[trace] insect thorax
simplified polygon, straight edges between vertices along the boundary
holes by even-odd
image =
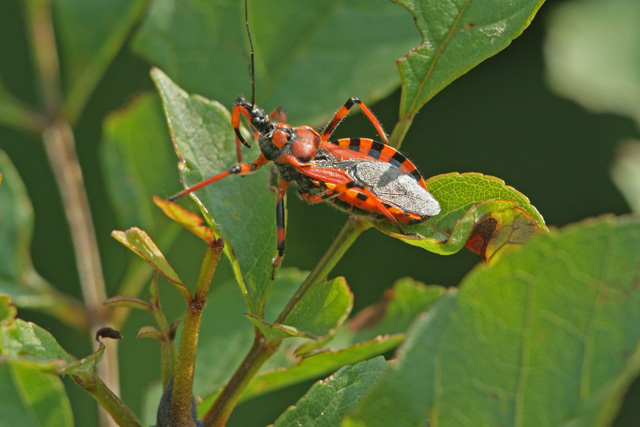
[[[282,154],[286,147],[281,149],[274,145],[271,139],[271,134],[259,134],[258,141],[259,146],[261,151],[265,156],[268,160],[273,161],[281,154]]]

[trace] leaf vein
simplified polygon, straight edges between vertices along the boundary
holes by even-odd
[[[436,64],[442,52],[457,29],[457,26],[463,15],[470,1],[471,0],[466,0],[456,17],[454,22],[442,43],[438,45],[428,70],[424,78],[420,83],[416,95],[411,103],[410,112],[415,110],[418,103],[418,100],[423,91],[426,84],[433,72]],[[421,10],[422,17],[425,23],[427,22]],[[425,40],[423,40],[423,45],[425,44]],[[428,24],[426,27],[429,28]]]
[[[536,284],[530,280],[526,280],[527,286],[526,304],[525,311],[525,316],[523,328],[523,336],[521,348],[520,367],[518,381],[516,389],[514,413],[514,425],[519,426],[523,425],[525,420],[525,412],[524,407],[525,401],[524,397],[529,373],[530,349],[532,336],[532,330],[531,323],[533,322],[536,291]]]

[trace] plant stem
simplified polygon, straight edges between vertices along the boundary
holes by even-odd
[[[263,335],[256,329],[256,336],[253,344],[247,355],[205,416],[205,425],[220,427],[225,425],[232,411],[239,400],[242,393],[261,367],[279,348],[281,341],[273,342],[267,342]],[[289,315],[296,305],[306,294],[311,289],[327,277],[329,273],[361,233],[372,226],[366,221],[356,217],[350,217],[332,244],[313,270],[305,280],[279,316],[275,323],[281,322]]]
[[[117,395],[113,393],[99,377],[94,376],[92,381],[86,381],[78,375],[71,376],[77,384],[90,394],[113,419],[119,426],[130,426],[141,427],[142,424],[135,415],[121,400]]]
[[[82,291],[89,318],[91,334],[101,327],[108,324],[108,312],[102,304],[106,297],[105,287],[97,244],[89,206],[81,170],[75,149],[74,136],[70,125],[61,114],[62,106],[59,64],[52,20],[50,0],[28,0],[26,4],[27,18],[37,70],[41,85],[42,97],[48,123],[43,132],[43,142],[60,191],[67,220],[69,224]],[[105,356],[97,368],[100,375],[115,393],[119,392],[117,345],[111,345],[106,350]],[[101,425],[113,425],[110,418],[101,413]]]
[[[262,365],[276,352],[280,345],[280,342],[269,344],[261,333],[257,332],[252,346],[248,353],[232,377],[226,385],[212,406],[204,417],[205,426],[224,427],[226,423],[241,396],[242,392],[257,373]]]
[[[206,304],[206,297],[224,245],[222,239],[212,241],[205,255],[193,298],[189,301],[185,316],[175,371],[171,404],[171,423],[172,427],[185,426],[193,426],[194,422],[191,416],[192,398],[192,389],[202,310]]]
[[[44,144],[61,193],[66,216],[69,223],[76,261],[78,268],[83,298],[89,317],[91,336],[100,328],[109,324],[108,312],[102,302],[107,299],[95,234],[89,208],[81,171],[74,147],[73,135],[68,123],[61,121],[48,126],[43,135]],[[107,347],[104,358],[97,367],[98,373],[115,393],[119,393],[119,385],[117,347],[116,343]],[[101,413],[101,422],[103,426],[114,425],[110,418]]]
[[[291,313],[298,302],[303,298],[306,293],[320,282],[325,279],[342,257],[363,231],[371,227],[370,223],[358,217],[350,217],[341,230],[328,250],[302,284],[275,321],[275,323],[282,323]]]
[[[102,303],[106,298],[101,265],[91,216],[81,170],[75,149],[75,144],[73,132],[69,124],[59,116],[60,97],[58,64],[53,29],[51,25],[50,6],[48,2],[30,0],[30,12],[33,43],[41,77],[43,98],[50,121],[43,133],[43,142],[61,194],[66,216],[69,223],[79,272],[83,295],[91,317],[98,318],[103,321],[107,312]]]
[[[46,112],[50,118],[54,117],[58,114],[61,103],[61,97],[59,65],[57,53],[57,49],[51,17],[51,0],[30,0],[26,2],[27,19],[32,43],[31,44],[34,49],[34,57],[40,81],[43,102]]]
[[[66,215],[70,226],[71,235],[78,267],[83,296],[93,326],[99,325],[103,327],[108,318],[108,312],[103,305],[106,296],[100,259],[95,234],[80,166],[75,150],[72,130],[66,122],[60,120],[48,126],[43,135],[44,144],[60,190]]]
[[[407,114],[398,121],[391,134],[390,139],[390,145],[395,148],[399,148],[403,141],[413,121],[414,114]]]

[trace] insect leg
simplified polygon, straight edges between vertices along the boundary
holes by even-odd
[[[277,117],[277,121],[280,123],[286,123],[286,111],[284,107],[280,106],[279,106],[269,115],[269,119],[272,120],[276,117]]]
[[[290,183],[280,178],[279,183],[278,194],[276,206],[277,241],[277,249],[278,253],[272,263],[273,269],[272,276],[275,276],[275,269],[281,262],[284,254],[285,246],[285,217],[284,198]]]
[[[232,114],[231,121],[236,137],[236,143],[238,163],[242,162],[241,144],[245,145],[246,147],[250,148],[251,146],[244,138],[241,133],[239,128],[240,124],[240,117],[241,113],[250,123],[251,119],[251,115],[246,105],[236,103],[232,110]]]
[[[376,207],[378,212],[386,217],[398,230],[403,235],[407,234],[396,218],[374,193],[373,193],[361,182],[353,180],[354,181],[345,182],[316,195],[310,195],[309,193],[301,194],[302,199],[311,204],[329,200],[345,193],[363,202],[369,201]]]
[[[261,153],[259,157],[254,162],[246,163],[238,163],[226,171],[213,176],[198,183],[169,198],[168,200],[173,201],[201,188],[207,185],[217,181],[230,175],[245,175],[250,174],[261,168],[265,164],[269,162],[263,154]]]
[[[402,235],[407,235],[397,219],[382,202],[379,197],[368,189],[365,184],[352,178],[345,172],[335,168],[319,167],[312,163],[303,163],[290,154],[282,154],[275,161],[276,163],[285,164],[287,163],[295,167],[297,171],[324,184],[330,188],[322,193],[314,195],[307,193],[299,194],[303,199],[309,203],[316,203],[333,198],[345,193],[354,192],[352,198],[358,199],[361,202],[370,202],[380,214],[384,215],[399,231]]]
[[[348,114],[350,109],[357,103],[371,122],[382,139],[385,144],[389,144],[388,139],[379,121],[367,106],[358,98],[353,97],[348,99],[346,103],[341,107],[326,127],[321,136],[322,140],[326,141],[344,117]]]

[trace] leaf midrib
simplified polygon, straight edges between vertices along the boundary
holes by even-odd
[[[470,1],[471,0],[467,0],[461,8],[456,18],[447,35],[441,44],[437,48],[428,70],[424,78],[420,83],[417,92],[413,99],[408,112],[406,114],[410,116],[420,109],[419,100],[423,92],[426,85],[430,78],[442,52],[453,35]],[[420,7],[421,17],[425,24],[426,28],[430,31],[426,18],[422,12]],[[409,63],[412,73],[416,75],[410,62]],[[421,31],[423,37],[427,36]],[[421,46],[425,46],[425,40]],[[419,106],[416,108],[416,103]]]

